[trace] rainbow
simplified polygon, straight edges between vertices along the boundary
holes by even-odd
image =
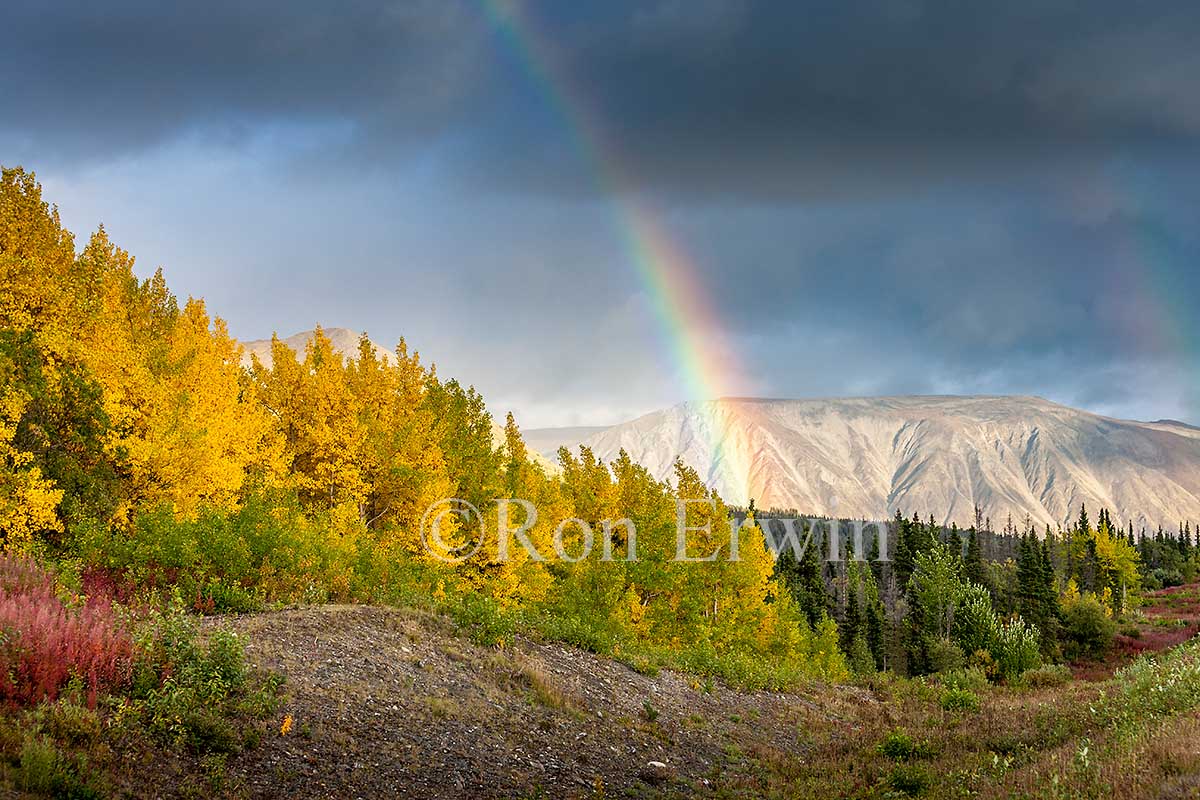
[[[557,58],[549,37],[541,35],[531,15],[522,12],[520,1],[481,0],[485,15],[518,60],[526,75],[561,121],[604,196],[608,198],[612,225],[650,301],[670,358],[677,366],[687,399],[697,409],[708,414],[705,435],[715,473],[707,476],[709,485],[721,484],[732,494],[727,499],[741,504],[749,499],[749,465],[743,448],[729,444],[712,401],[722,396],[731,385],[736,385],[740,371],[729,347],[719,340],[720,320],[699,279],[692,259],[661,222],[661,216],[636,190],[614,146],[607,139],[582,90]]]
[[[1195,364],[1200,357],[1200,341],[1193,323],[1194,311],[1189,304],[1189,294],[1181,280],[1189,268],[1178,249],[1178,245],[1164,225],[1156,221],[1151,204],[1155,187],[1149,177],[1140,173],[1126,160],[1112,160],[1075,187],[1076,192],[1066,203],[1070,212],[1094,214],[1097,203],[1116,226],[1115,253],[1125,267],[1110,278],[1116,284],[1109,287],[1111,296],[1121,298],[1127,309],[1118,319],[1127,334],[1147,350],[1186,365]],[[1176,376],[1163,375],[1155,376],[1159,391],[1173,389],[1186,407],[1182,411],[1195,415],[1200,397],[1200,386],[1193,368],[1180,370]]]

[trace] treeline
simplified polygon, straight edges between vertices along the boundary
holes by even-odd
[[[679,463],[672,483],[659,482],[624,454],[608,465],[586,451],[560,454],[562,475],[549,475],[530,458],[511,414],[500,432],[478,392],[440,374],[401,341],[394,353],[378,354],[364,339],[357,354],[339,355],[319,328],[302,354],[274,339],[271,365],[242,366],[241,348],[200,299],[176,300],[159,271],[145,281],[134,275],[134,259],[99,229],[79,251],[30,172],[4,168],[0,185],[0,542],[6,551],[36,554],[81,592],[131,596],[174,592],[199,611],[252,608],[275,602],[347,600],[418,603],[446,610],[479,640],[501,642],[518,625],[647,667],[669,664],[757,685],[780,685],[805,677],[839,678],[847,673],[832,618],[807,618],[774,574],[774,560],[756,526],[739,529],[737,561],[729,559],[728,510],[693,471]],[[495,535],[472,547],[473,527],[446,524],[441,553],[422,540],[421,518],[434,502],[453,496],[481,509],[486,531],[497,530],[499,497],[531,501],[538,519],[517,518],[544,561],[515,546],[503,558]],[[688,506],[686,523],[695,530],[713,522],[712,535],[693,534],[695,555],[717,554],[712,562],[676,562],[676,500],[710,500]],[[636,523],[638,560],[604,559],[605,549],[623,552],[623,528],[605,529],[605,519]],[[588,529],[596,543],[583,558]]]
[[[898,513],[881,531],[873,525],[810,517],[803,533],[813,535],[800,558],[785,548],[777,561],[776,572],[810,622],[830,617],[838,624],[840,645],[855,670],[888,669],[907,674],[923,674],[976,666],[995,677],[1008,676],[1037,662],[1100,656],[1108,647],[1119,623],[1134,613],[1143,590],[1161,587],[1164,573],[1168,578],[1194,576],[1197,553],[1186,524],[1176,538],[1163,534],[1140,537],[1116,529],[1106,509],[1094,525],[1083,507],[1077,520],[1068,530],[1035,529],[1029,522],[1019,531],[1010,523],[1000,533],[977,528],[961,529]],[[780,543],[786,530],[782,520],[806,518],[793,510],[762,512],[748,509],[768,533],[767,540]],[[855,554],[856,539],[864,552]]]

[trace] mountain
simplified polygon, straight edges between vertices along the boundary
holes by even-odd
[[[323,329],[324,334],[330,339],[334,351],[346,355],[356,356],[358,350],[361,333],[345,328],[333,327]],[[272,364],[271,347],[271,338],[241,342],[243,348],[242,363],[246,366],[251,365],[251,356],[255,355],[264,366],[269,368]],[[281,340],[302,359],[306,345],[314,334],[314,330],[306,330]],[[388,358],[392,349],[383,346],[372,340],[371,343],[379,357]]]
[[[557,463],[557,450],[563,446],[570,448],[589,437],[608,430],[608,426],[579,426],[573,427],[531,429],[522,431],[523,438],[528,448]]]
[[[677,455],[696,470],[729,501],[741,504],[753,496],[759,508],[792,508],[804,513],[872,519],[888,518],[898,510],[965,526],[972,524],[976,503],[998,528],[1010,515],[1019,526],[1027,515],[1039,525],[1064,525],[1076,517],[1082,502],[1095,512],[1105,506],[1121,524],[1130,519],[1138,526],[1175,528],[1180,520],[1200,520],[1200,429],[1172,421],[1145,423],[1109,418],[1031,397],[964,397],[926,396],[795,400],[729,398],[698,404],[682,404],[596,433],[582,439],[601,459],[612,460],[622,448],[660,479],[669,478]]]

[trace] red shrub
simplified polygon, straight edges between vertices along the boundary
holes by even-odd
[[[88,605],[99,604],[107,605],[114,600],[126,606],[133,600],[136,587],[134,583],[118,573],[103,567],[89,565],[82,570],[80,577],[82,594],[86,596]]]
[[[98,692],[128,680],[131,670],[133,645],[129,633],[116,617],[110,603],[71,609],[56,595],[54,577],[28,559],[0,554],[0,702],[15,706],[37,703],[43,699],[54,700],[72,678],[78,678],[87,690],[89,704],[94,705]]]

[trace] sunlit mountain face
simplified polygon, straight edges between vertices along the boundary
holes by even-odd
[[[681,404],[585,437],[582,441],[601,458],[612,459],[623,449],[663,480],[670,477],[677,457],[708,478],[727,500],[744,505],[752,497],[759,508],[795,509],[803,513],[874,520],[891,518],[897,510],[965,528],[975,524],[975,510],[998,527],[1007,524],[1064,527],[1075,518],[1081,505],[1110,509],[1115,523],[1153,530],[1196,517],[1200,509],[1200,431],[1175,422],[1140,423],[1104,417],[1030,397],[962,397],[930,396],[809,400],[724,399],[703,405]]]

